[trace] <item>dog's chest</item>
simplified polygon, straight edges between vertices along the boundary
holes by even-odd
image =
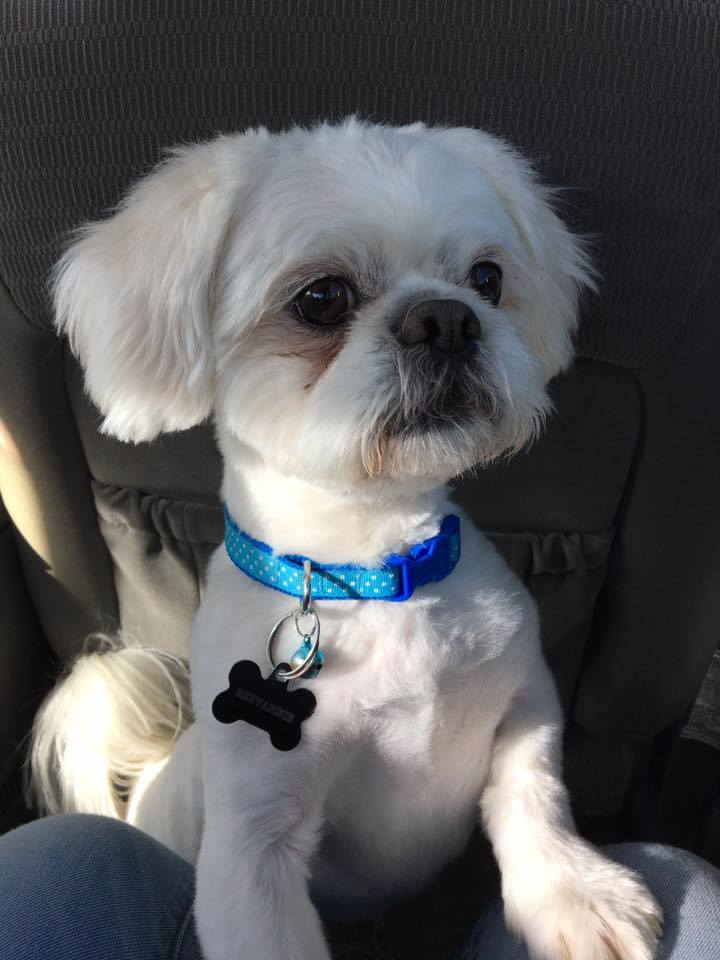
[[[390,815],[386,805],[392,804],[397,796],[400,815],[405,818],[411,806],[420,814],[432,816],[434,807],[462,807],[468,794],[475,796],[486,775],[494,730],[502,710],[501,703],[489,684],[476,677],[471,681],[459,681],[452,691],[442,691],[430,677],[425,684],[417,682],[412,695],[362,708],[362,718],[348,738],[342,776],[331,790],[329,803],[347,808],[351,797],[357,797],[362,804],[373,803],[373,797],[385,807],[385,816]]]
[[[435,689],[419,690],[413,698],[377,706],[368,712],[356,743],[348,750],[340,772],[326,798],[323,839],[314,870],[317,888],[325,898],[331,890],[347,902],[369,897],[380,900],[425,881],[450,858],[461,852],[478,818],[478,804],[487,773],[495,725],[499,715],[499,704],[488,688],[474,680],[448,695]]]
[[[316,889],[325,902],[329,890],[347,902],[371,896],[380,900],[425,881],[451,857],[461,852],[479,818],[479,801],[488,771],[494,733],[511,695],[506,657],[486,654],[465,633],[465,625],[474,623],[463,610],[458,618],[441,614],[432,604],[357,612],[351,630],[338,631],[328,648],[328,668],[313,686],[318,701],[317,712],[307,726],[322,739],[337,737],[341,743],[335,775],[325,800],[323,839],[314,870]]]

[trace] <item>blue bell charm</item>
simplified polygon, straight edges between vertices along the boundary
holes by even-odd
[[[304,635],[302,644],[294,653],[290,661],[291,669],[297,669],[310,655],[313,643],[311,635]],[[323,652],[318,650],[311,666],[303,675],[303,679],[310,680],[317,677],[324,663],[324,656]]]

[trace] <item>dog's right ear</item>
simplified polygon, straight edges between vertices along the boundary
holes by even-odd
[[[269,134],[261,130],[179,149],[135,186],[110,219],[86,226],[56,268],[53,284],[57,328],[68,336],[72,348],[83,365],[87,390],[104,415],[102,430],[126,441],[149,441],[160,433],[189,428],[209,415],[214,397],[214,362],[211,333],[212,283],[226,236],[252,164]]]

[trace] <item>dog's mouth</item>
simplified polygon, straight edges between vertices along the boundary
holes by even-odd
[[[398,388],[397,398],[383,425],[383,434],[388,438],[428,432],[449,431],[482,421],[492,425],[500,419],[502,412],[498,391],[486,373],[489,361],[481,347],[469,356],[458,358],[441,357],[422,346],[412,350],[404,350],[396,355],[395,362]]]
[[[490,365],[481,348],[468,357],[449,359],[439,357],[421,347],[411,350],[405,349],[394,358],[394,375],[388,370],[386,401],[383,411],[374,415],[371,425],[363,440],[362,460],[366,474],[371,477],[383,475],[436,476],[450,468],[453,473],[470,467],[483,457],[483,448],[491,449],[496,426],[503,420],[503,406],[500,393],[489,375]]]

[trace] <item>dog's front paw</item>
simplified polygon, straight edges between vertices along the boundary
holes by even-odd
[[[531,889],[526,874],[521,890],[505,891],[505,909],[509,926],[521,934],[526,942],[533,960],[652,960],[662,931],[662,911],[642,882],[635,874],[592,851],[584,850],[581,862],[573,864],[572,869],[558,869],[556,864],[547,871],[536,875],[537,889]]]

